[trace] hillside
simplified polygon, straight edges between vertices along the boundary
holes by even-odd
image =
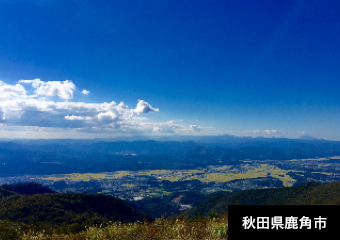
[[[181,205],[188,205],[193,206],[197,205],[202,202],[206,199],[206,195],[196,192],[184,191],[182,192],[176,192],[166,195],[159,197],[148,197],[141,200],[129,202],[132,207],[146,213],[151,217],[155,219],[163,217],[168,217],[180,214]]]
[[[340,182],[334,182],[329,184],[311,183],[293,187],[289,187],[265,189],[257,189],[234,192],[213,196],[205,201],[201,204],[191,209],[186,213],[190,217],[195,216],[200,213],[204,216],[208,216],[212,212],[220,213],[227,210],[229,205],[239,204],[240,205],[298,205],[321,204],[340,204]]]
[[[117,221],[125,223],[140,221],[148,218],[147,214],[134,209],[119,199],[112,196],[99,194],[75,193],[55,193],[51,190],[37,183],[26,183],[22,184],[4,185],[0,187],[0,221],[7,221],[28,224],[36,227],[34,229],[43,229],[50,231],[57,229],[62,232],[76,232],[85,229],[85,226],[89,226],[97,224],[105,224],[111,221]]]
[[[18,194],[12,191],[10,191],[1,187],[0,188],[0,199],[2,199],[9,196],[13,195],[17,195]]]
[[[39,194],[50,193],[54,193],[54,191],[40,184],[34,182],[30,182],[28,183],[9,184],[8,184],[0,186],[0,187],[9,191],[16,192],[14,193],[25,195]]]
[[[66,193],[53,193],[51,194],[39,194],[24,196],[9,197],[4,199],[0,203],[0,219],[4,219],[17,222],[22,222],[28,224],[44,224],[48,223],[52,225],[73,224],[80,228],[86,225],[106,223],[110,221],[130,222],[141,221],[148,216],[143,213],[138,211],[129,206],[119,199],[111,196],[96,194]]]

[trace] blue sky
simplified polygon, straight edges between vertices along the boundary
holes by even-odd
[[[305,134],[324,139],[340,140],[339,112],[340,66],[340,1],[198,1],[152,0],[148,1],[26,0],[1,0],[0,5],[0,115],[0,137],[45,138],[87,138],[142,134],[152,135],[173,134],[194,135],[230,134],[239,136],[300,137]],[[84,89],[90,93],[83,94]]]

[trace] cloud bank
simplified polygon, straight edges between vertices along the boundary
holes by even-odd
[[[260,133],[274,134],[278,134],[282,133],[276,130],[266,130],[262,131],[258,130],[248,130],[243,132],[248,133],[257,133],[255,134]]]
[[[75,84],[71,81],[67,80],[63,81],[49,81],[45,82],[38,79],[32,80],[20,80],[16,85],[10,85],[0,81],[0,123],[1,129],[10,130],[15,130],[15,127],[28,127],[37,129],[44,128],[59,129],[59,131],[75,130],[81,132],[85,132],[108,133],[112,132],[121,133],[162,133],[199,132],[206,127],[194,125],[186,126],[174,123],[173,121],[163,122],[149,122],[148,118],[139,116],[139,115],[159,112],[159,109],[153,107],[147,102],[143,100],[139,100],[135,108],[130,109],[123,102],[117,103],[113,101],[100,103],[89,103],[73,101],[67,101],[73,99],[76,88]],[[82,94],[88,95],[90,91],[83,89]]]

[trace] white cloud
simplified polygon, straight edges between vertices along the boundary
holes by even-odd
[[[149,119],[145,117],[132,117],[131,120],[136,121],[146,121]]]
[[[260,133],[260,130],[246,130],[248,131],[243,131],[246,133]]]
[[[206,128],[195,125],[191,125],[187,126],[176,124],[172,121],[162,122],[149,122],[148,118],[134,116],[153,112],[159,112],[159,108],[153,108],[147,101],[139,100],[135,109],[130,109],[122,101],[118,104],[114,102],[93,103],[61,101],[52,101],[50,98],[56,96],[62,99],[69,99],[73,97],[73,91],[76,87],[71,81],[67,81],[44,82],[38,79],[33,80],[22,80],[18,82],[29,84],[33,87],[34,95],[21,84],[11,85],[0,82],[0,93],[11,93],[0,99],[0,123],[8,130],[20,129],[29,127],[31,132],[33,128],[42,129],[59,129],[59,131],[73,131],[93,133],[144,133],[161,132],[166,133],[189,132],[198,132]]]
[[[269,134],[270,133],[275,133],[275,134],[280,132],[276,131],[278,130],[264,130],[264,132]]]
[[[212,127],[203,127],[195,125],[189,125],[189,127],[187,127],[184,125],[175,124],[174,121],[167,121],[169,122],[161,123],[155,123],[150,125],[153,126],[153,131],[156,132],[162,132],[173,133],[177,131],[186,132],[199,132],[203,129],[207,129]]]
[[[64,82],[58,81],[52,81],[44,82],[39,79],[36,79],[32,80],[20,80],[19,82],[31,84],[34,89],[36,94],[42,96],[57,96],[63,99],[72,99],[73,97],[73,91],[76,87],[75,86],[71,81],[67,80],[63,81]]]
[[[118,120],[119,115],[114,113],[115,112],[109,111],[105,112],[102,112],[96,115],[96,117],[99,121],[104,122],[110,123],[111,122]]]
[[[159,109],[157,108],[153,108],[149,103],[142,100],[139,100],[139,101],[136,108],[131,110],[133,114],[139,114],[153,112],[159,112]]]
[[[93,118],[89,117],[76,116],[72,115],[72,116],[66,115],[65,118],[67,120],[90,120]]]
[[[234,133],[234,131],[222,130],[218,130],[214,132],[218,133]],[[246,132],[246,131],[245,130],[245,132]]]
[[[308,133],[305,131],[296,131],[296,133],[304,135]]]
[[[200,132],[202,128],[202,127],[195,125],[190,125],[189,127],[190,131],[195,132]]]
[[[82,92],[82,94],[87,95],[91,92],[85,89],[83,89]]]
[[[147,129],[152,129],[152,132],[171,133],[175,133],[176,131],[189,132],[190,132],[190,126],[189,128],[182,125],[174,124],[174,121],[167,121],[169,122],[159,123],[143,123],[143,126]]]
[[[6,84],[2,81],[0,81],[0,99],[7,99],[12,97],[25,96],[26,94],[25,88],[21,85],[20,84],[10,85]]]

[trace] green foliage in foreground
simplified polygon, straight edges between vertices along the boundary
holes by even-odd
[[[47,234],[42,231],[38,232],[30,230],[28,226],[24,227],[19,224],[12,225],[7,222],[7,226],[4,228],[3,222],[0,222],[0,239],[3,240],[71,240],[95,240],[118,239],[116,240],[135,239],[141,240],[148,239],[158,240],[189,239],[196,240],[209,239],[227,239],[228,233],[228,224],[226,215],[221,215],[216,218],[198,218],[193,220],[176,218],[177,219],[158,219],[150,223],[146,222],[126,223],[114,222],[105,227],[100,226],[94,227],[89,227],[84,231],[74,234],[61,234],[55,233]]]

